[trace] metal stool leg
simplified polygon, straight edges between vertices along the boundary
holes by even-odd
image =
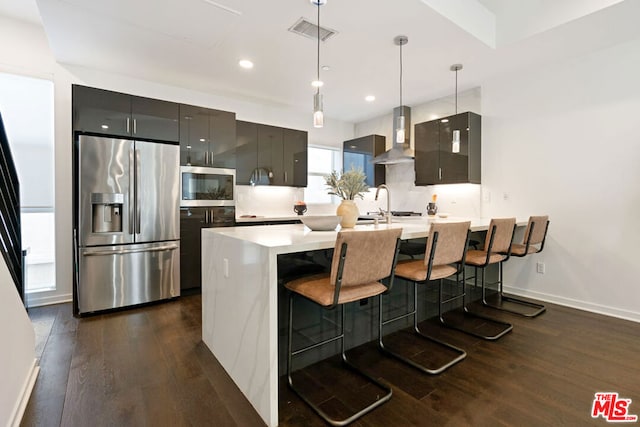
[[[293,306],[294,294],[290,293],[289,298],[288,311],[288,317],[289,323],[288,327],[287,362],[287,376],[289,387],[312,409],[329,424],[333,426],[344,426],[354,421],[364,415],[370,412],[390,399],[392,395],[392,391],[389,386],[377,380],[363,372],[349,361],[345,352],[344,336],[345,308],[343,303],[341,313],[341,322],[340,333],[336,336],[294,351],[292,347],[293,315]],[[332,418],[317,405],[310,401],[304,394],[304,393],[295,387],[292,377],[292,361],[293,357],[307,351],[335,341],[340,340],[341,353],[342,363],[352,371],[367,379],[387,392],[384,395],[362,409],[348,417],[343,419],[336,419]]]
[[[503,263],[499,262],[499,291],[495,299],[498,301],[492,302],[487,301],[483,290],[483,297],[482,301],[485,306],[518,315],[531,318],[535,317],[546,311],[546,307],[541,304],[517,298],[516,297],[504,294],[503,289]],[[526,309],[528,308],[531,310],[519,310],[505,307],[501,304],[505,302],[519,305]]]
[[[385,321],[383,318],[383,297],[379,294],[379,334],[378,341],[379,347],[383,352],[392,356],[403,362],[408,364],[421,371],[433,375],[438,374],[466,358],[466,352],[462,349],[435,338],[427,335],[419,330],[418,325],[418,315],[417,310],[418,304],[417,293],[417,283],[413,281],[414,305],[412,310],[404,314]],[[401,354],[386,347],[383,341],[383,326],[408,317],[413,316],[415,335],[421,338],[437,344],[450,350],[458,354],[454,358],[438,367],[430,368],[416,362]],[[440,288],[439,297],[441,300],[442,290],[442,282],[440,279]]]
[[[487,340],[496,340],[508,333],[513,329],[513,325],[509,323],[500,321],[480,314],[469,311],[466,302],[466,275],[464,269],[462,269],[463,280],[462,281],[462,294],[457,297],[462,296],[463,306],[462,308],[463,320],[462,324],[457,324],[446,319],[443,313],[440,316],[440,321],[444,326]],[[491,324],[498,328],[498,332],[488,335],[483,334],[470,327],[465,325],[464,318],[481,319],[487,323]],[[482,282],[481,280],[483,300],[484,299],[485,287],[485,269],[482,267]],[[460,283],[458,275],[456,275],[456,279],[459,285]],[[477,277],[477,266],[475,276]]]

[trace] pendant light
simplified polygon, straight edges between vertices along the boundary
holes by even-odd
[[[314,103],[313,124],[315,128],[322,128],[324,123],[323,106],[323,100],[322,95],[320,92],[320,88],[322,85],[320,78],[320,6],[325,4],[327,0],[310,0],[312,4],[317,5],[317,80],[314,82],[317,89],[314,98]]]
[[[397,118],[396,126],[395,131],[395,143],[405,143],[405,120],[404,109],[402,101],[402,83],[403,71],[402,50],[402,46],[408,43],[408,38],[405,36],[397,36],[394,40],[395,44],[399,46],[400,56],[399,92],[400,98],[400,114]]]
[[[455,72],[455,113],[457,116],[458,110],[457,111],[458,98],[458,71],[463,68],[463,64],[453,64],[450,68],[450,70]],[[453,130],[452,145],[452,153],[460,153],[460,129],[455,129],[457,130]]]

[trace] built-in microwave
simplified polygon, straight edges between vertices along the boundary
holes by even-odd
[[[235,170],[233,169],[187,166],[181,166],[180,181],[180,185],[181,207],[231,206],[235,206]]]

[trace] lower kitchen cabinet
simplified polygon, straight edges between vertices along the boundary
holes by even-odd
[[[235,207],[200,207],[196,208],[180,208],[180,289],[200,288],[202,279],[201,264],[201,228],[233,226],[235,223]]]

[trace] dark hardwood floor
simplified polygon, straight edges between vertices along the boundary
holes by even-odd
[[[514,331],[495,342],[483,341],[456,331],[442,329],[430,322],[424,322],[424,328],[467,351],[468,358],[439,376],[429,376],[380,354],[374,344],[366,344],[350,351],[352,361],[369,373],[392,385],[394,394],[389,402],[352,424],[358,426],[560,426],[607,425],[605,419],[590,417],[595,392],[618,392],[620,397],[633,399],[628,412],[640,415],[640,324],[548,304],[547,312],[533,320],[486,309],[487,314],[514,323]],[[26,426],[220,426],[263,426],[261,420],[201,341],[200,295],[193,295],[173,302],[80,319],[73,318],[69,304],[31,309],[30,314],[36,329],[41,371],[22,423]],[[296,379],[329,411],[337,414],[378,392],[340,369],[336,357],[298,371]],[[280,425],[285,426],[320,426],[324,423],[280,381]],[[435,360],[440,353],[429,346],[419,345],[405,332],[389,336],[389,343],[423,361]]]

